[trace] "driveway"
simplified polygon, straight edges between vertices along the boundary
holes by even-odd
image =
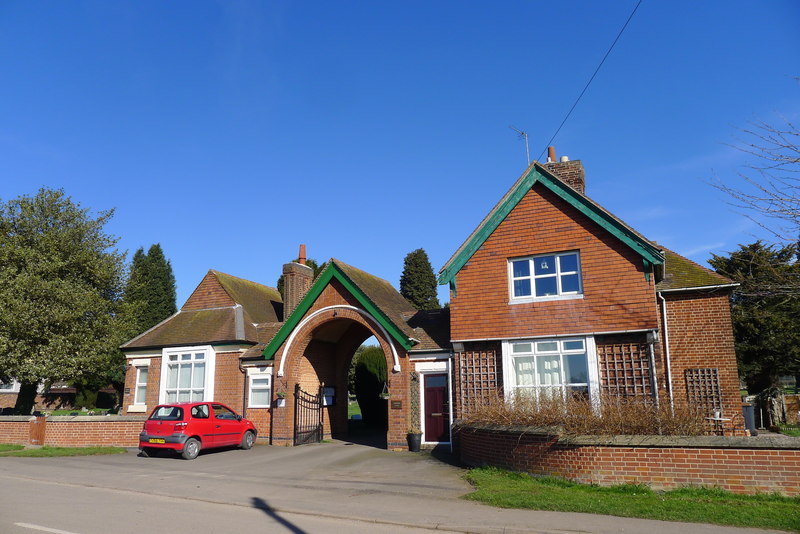
[[[462,478],[463,470],[423,453],[392,452],[339,441],[291,448],[258,446],[249,451],[233,450],[204,453],[191,462],[170,457],[143,458],[130,451],[124,455],[64,458],[0,458],[0,519],[13,512],[14,486],[61,486],[65,495],[87,488],[114,490],[132,496],[158,497],[194,505],[216,505],[221,511],[226,507],[269,510],[274,514],[294,514],[317,520],[324,518],[372,523],[380,531],[400,531],[407,527],[465,532],[508,533],[519,532],[651,532],[684,534],[688,532],[765,532],[754,530],[566,513],[497,509],[458,498],[471,490]],[[115,532],[108,528],[97,532]]]

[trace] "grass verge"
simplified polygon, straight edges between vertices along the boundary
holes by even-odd
[[[657,493],[644,485],[625,485],[606,487],[579,484],[556,478],[539,478],[489,467],[470,470],[465,478],[476,487],[476,491],[463,497],[498,507],[587,513],[683,522],[708,523],[741,527],[755,527],[800,532],[800,498],[773,494],[739,495],[715,488],[688,488]]]
[[[30,449],[23,449],[20,445],[18,449],[6,449],[0,448],[0,457],[6,457],[10,456],[17,457],[53,457],[76,456],[119,454],[126,452],[126,448],[116,447],[51,447],[45,446],[40,448]]]
[[[779,425],[780,432],[783,434],[794,437],[800,437],[800,424],[788,424],[786,425]]]
[[[12,444],[0,444],[0,453],[11,451],[14,451],[21,450],[24,448],[22,445]]]

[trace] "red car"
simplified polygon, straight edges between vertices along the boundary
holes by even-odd
[[[225,405],[217,402],[194,402],[158,405],[145,423],[139,438],[139,448],[143,456],[149,456],[158,450],[170,450],[178,452],[187,460],[195,459],[202,449],[230,446],[238,446],[244,449],[250,449],[255,442],[257,431],[252,422],[243,418]]]

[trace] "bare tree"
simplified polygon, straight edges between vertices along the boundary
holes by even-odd
[[[746,171],[738,174],[744,183],[737,186],[722,182],[715,182],[714,186],[732,197],[734,205],[745,210],[751,219],[774,235],[778,240],[791,243],[796,242],[800,236],[800,131],[789,119],[784,119],[781,125],[775,125],[760,121],[751,123],[750,127],[743,130],[744,137],[736,148],[754,157],[753,162],[746,167]]]

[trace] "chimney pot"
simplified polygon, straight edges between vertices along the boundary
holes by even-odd
[[[563,162],[568,162],[569,160],[568,156],[564,155],[565,156],[561,156],[560,161],[560,162],[565,163]]]
[[[302,265],[306,265],[306,245],[304,244],[300,244],[299,251],[299,256],[298,263]]]
[[[552,162],[556,162],[556,152],[554,146],[549,146],[548,149],[548,163]]]

